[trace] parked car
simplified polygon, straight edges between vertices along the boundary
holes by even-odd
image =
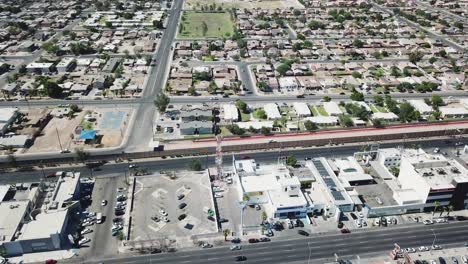
[[[107,200],[102,200],[101,202],[101,206],[103,206],[107,205]]]
[[[216,198],[223,198],[223,195],[219,193],[215,193],[214,196]]]
[[[420,246],[418,249],[418,251],[422,252],[427,251],[429,251],[429,248],[425,246]]]
[[[452,264],[458,264],[459,263],[457,258],[453,256],[451,259],[452,260]]]
[[[205,242],[206,243],[202,243],[201,247],[204,248],[211,248],[214,246],[210,244]]]
[[[261,242],[267,242],[271,241],[271,239],[267,237],[262,237],[258,240]]]
[[[349,229],[345,228],[341,229],[340,232],[344,234],[349,233],[351,233]]]
[[[168,214],[165,210],[161,209],[160,208],[159,213],[163,216],[167,216]]]
[[[82,238],[82,239],[78,241],[78,245],[82,245],[91,241],[89,238]]]
[[[250,243],[256,243],[261,242],[257,239],[255,238],[251,238],[247,241]]]
[[[297,219],[295,225],[297,227],[304,227],[304,223],[299,219]]]
[[[88,228],[86,228],[84,229],[79,233],[82,235],[84,235],[92,232],[94,231]]]
[[[444,258],[443,257],[439,257],[438,259],[440,264],[446,264],[446,262]]]
[[[309,233],[303,230],[298,230],[298,234],[305,236],[309,236]]]
[[[45,262],[45,264],[56,264],[57,262],[57,260],[53,259],[47,259]],[[8,262],[2,262],[2,264],[6,263]]]
[[[180,203],[178,207],[179,209],[183,209],[188,205],[186,203],[182,203],[181,204]]]
[[[241,239],[237,237],[235,238],[234,238],[230,241],[233,243],[240,243],[241,241]]]
[[[428,219],[429,220],[425,220],[423,221],[424,225],[431,225],[435,223],[433,221]]]
[[[416,249],[412,248],[405,248],[405,252],[408,253],[415,253],[416,251]]]
[[[178,220],[181,221],[186,218],[186,214],[181,214],[180,216],[179,214]]]
[[[177,196],[178,201],[179,200],[181,200],[186,196],[184,194],[181,194]]]
[[[219,221],[220,223],[224,223],[229,221],[228,220],[224,218],[220,218]]]
[[[435,245],[431,246],[432,250],[440,250],[443,248],[439,245]]]
[[[164,216],[163,221],[167,223],[169,222],[169,219],[166,217],[165,218]]]

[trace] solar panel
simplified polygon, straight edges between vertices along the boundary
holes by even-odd
[[[335,200],[345,200],[345,199],[342,194],[341,192],[335,191],[331,191],[331,193]]]

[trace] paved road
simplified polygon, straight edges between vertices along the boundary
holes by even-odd
[[[243,255],[247,257],[246,263],[263,263],[267,264],[282,263],[288,263],[298,261],[314,263],[323,263],[326,258],[328,262],[333,259],[335,253],[340,256],[353,256],[372,252],[385,254],[393,248],[394,243],[398,243],[402,247],[417,247],[422,245],[429,246],[433,243],[434,237],[431,228],[436,233],[436,244],[444,245],[458,243],[458,246],[462,246],[468,236],[468,222],[454,222],[449,224],[442,224],[429,226],[412,224],[414,225],[388,228],[371,231],[358,231],[347,235],[340,234],[314,235],[308,238],[303,238],[275,241],[267,244],[243,245],[242,251],[232,252],[226,247],[215,248],[206,250],[199,250],[180,252],[169,254],[149,255],[103,259],[104,263],[212,263],[233,263],[236,256]],[[95,260],[84,263],[90,264],[99,262]]]
[[[277,158],[280,154],[289,154],[293,155],[299,160],[309,157],[318,157],[323,156],[327,157],[352,155],[355,152],[361,150],[362,145],[346,145],[342,146],[325,147],[306,149],[299,149],[284,151],[273,151],[267,152],[263,151],[250,153],[241,155],[247,155],[255,159],[261,163],[269,163],[276,162]],[[194,159],[198,159],[206,166],[212,166],[216,163],[214,156],[206,156],[197,158],[191,157],[187,158],[167,159],[158,159],[150,161],[138,162],[139,168],[145,168],[149,171],[171,170],[184,169],[188,168],[188,161]],[[0,184],[5,183],[28,182],[38,181],[42,174],[40,170],[38,171],[28,171],[9,173],[3,173],[0,177]],[[128,168],[128,162],[112,164],[101,166],[100,170],[93,173],[93,176],[100,177],[114,177],[121,176]],[[418,144],[425,148],[430,148],[440,147],[442,151],[451,152],[446,147],[453,147],[453,144],[449,145],[445,143],[446,139],[435,139],[431,140],[420,140]],[[77,166],[69,168],[80,172],[85,176],[91,176],[91,172],[88,168],[81,166]],[[380,148],[396,147],[403,144],[401,141],[396,143],[386,143],[380,144]],[[60,171],[64,168],[47,168],[44,172],[44,175],[51,171]],[[226,154],[224,160],[226,166],[230,165],[231,156]],[[408,147],[414,143],[407,141],[404,146]],[[468,139],[462,139],[461,142],[468,143]]]
[[[155,114],[155,107],[153,101],[157,94],[163,90],[164,86],[166,73],[172,53],[171,47],[177,31],[177,26],[180,15],[183,2],[182,0],[178,0],[174,2],[164,33],[162,37],[157,51],[153,58],[157,60],[156,66],[152,68],[148,79],[146,88],[143,93],[142,98],[150,101],[151,103],[140,104],[135,114],[133,127],[130,127],[129,139],[125,147],[125,151],[129,152],[133,150],[141,149],[141,147],[147,146],[153,133],[152,126]]]

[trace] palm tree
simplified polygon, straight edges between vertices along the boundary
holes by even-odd
[[[437,210],[440,206],[440,202],[436,201],[434,203],[434,209],[432,213],[433,217],[434,216],[435,211],[437,211]]]
[[[440,213],[439,217],[441,217],[444,211],[444,207],[440,207]]]
[[[451,206],[450,204],[446,207],[447,215],[448,217],[450,213],[452,211],[453,211],[454,208],[452,204]]]
[[[224,229],[223,232],[224,238],[226,242],[227,240],[227,236],[229,235],[230,231],[229,229]]]

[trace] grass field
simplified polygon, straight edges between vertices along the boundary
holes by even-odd
[[[185,11],[182,16],[181,23],[179,26],[178,38],[201,38],[205,37],[210,38],[217,38],[228,37],[232,35],[234,26],[233,22],[231,19],[230,14],[224,12],[218,13],[206,13],[189,11]]]
[[[297,9],[303,9],[304,7],[296,0],[265,0],[261,1],[253,0],[186,0],[186,7],[192,9],[200,10],[202,6],[206,6],[215,4],[217,8],[218,6],[222,7],[223,9],[238,8],[243,8],[252,9],[257,8],[266,9],[270,9],[270,10],[279,8],[280,9],[286,8],[293,7]]]
[[[328,116],[329,114],[327,113],[322,105],[321,105],[317,107],[317,109],[320,115],[324,116]]]

